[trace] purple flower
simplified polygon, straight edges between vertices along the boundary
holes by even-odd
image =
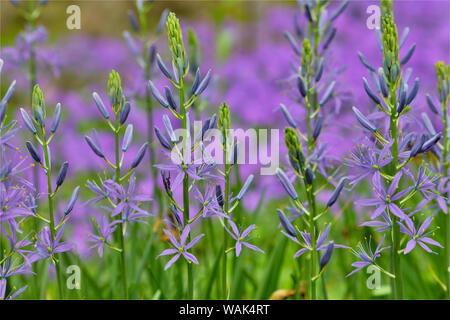
[[[396,193],[400,179],[402,175],[402,170],[394,176],[390,186],[389,187],[387,193],[381,183],[381,177],[379,172],[375,173],[372,179],[373,189],[376,193],[376,197],[374,198],[357,201],[358,204],[365,206],[377,206],[377,208],[373,214],[371,215],[371,219],[378,217],[381,213],[386,211],[387,209],[393,214],[403,220],[406,216],[402,209],[401,209],[393,202],[401,198],[411,190],[411,188],[406,189],[397,193]]]
[[[424,249],[428,252],[435,253],[426,245],[429,244],[443,248],[443,246],[436,241],[428,237],[434,230],[429,232],[425,233],[425,230],[429,227],[432,220],[433,220],[433,216],[430,216],[424,221],[417,231],[411,218],[407,217],[404,219],[406,226],[402,223],[398,222],[400,226],[400,231],[405,234],[409,235],[412,239],[408,241],[408,242],[404,251],[404,255],[408,253],[415,248],[416,244],[418,244]]]
[[[40,233],[39,231],[37,240],[35,244],[36,250],[31,256],[30,258],[32,262],[42,259],[46,259],[50,258],[54,259],[55,254],[64,252],[72,250],[72,245],[66,242],[60,243],[64,228],[62,226],[56,235],[55,239],[53,241],[49,226],[45,226]]]
[[[434,177],[431,175],[426,175],[425,171],[423,166],[420,166],[417,175],[417,180],[414,176],[409,170],[405,170],[406,174],[410,176],[413,181],[414,185],[414,190],[419,191],[423,198],[428,199],[436,197],[437,198],[444,198],[438,194],[435,189],[436,186],[435,183],[439,178],[436,174]]]
[[[380,232],[386,231],[387,230],[392,227],[392,221],[389,216],[386,212],[382,212],[381,215],[384,221],[374,220],[365,222],[361,224],[361,226],[376,227],[375,231]]]
[[[88,241],[92,243],[93,243],[90,247],[91,249],[96,247],[100,258],[102,258],[104,245],[108,243],[111,239],[111,237],[117,226],[113,226],[113,224],[108,222],[106,218],[102,215],[101,218],[100,223],[97,223],[97,225],[98,235],[90,234],[89,233],[89,237]]]
[[[352,266],[356,268],[345,277],[347,277],[355,273],[365,267],[371,264],[375,264],[375,260],[380,256],[381,256],[381,252],[391,247],[387,247],[381,248],[383,242],[385,238],[385,234],[379,243],[375,251],[373,253],[370,244],[370,240],[367,244],[367,249],[359,242],[356,250],[352,249],[352,253],[358,257],[362,261],[359,261],[352,263]]]
[[[355,175],[349,177],[350,179],[350,185],[355,186],[362,180],[367,177],[376,173],[383,167],[390,163],[393,159],[390,153],[390,148],[392,143],[387,143],[381,151],[376,149],[374,146],[368,146],[364,144],[358,144],[345,160],[346,165],[351,168],[355,168],[357,172]]]
[[[157,260],[160,256],[170,255],[175,254],[175,256],[171,258],[164,268],[166,270],[175,262],[176,262],[181,255],[186,259],[191,262],[198,264],[198,262],[195,256],[187,251],[193,247],[205,234],[202,234],[193,239],[190,243],[186,244],[186,241],[190,232],[190,225],[187,225],[184,229],[180,237],[180,241],[178,242],[174,235],[170,231],[164,230],[165,233],[169,238],[171,242],[170,245],[174,248],[164,250],[161,254],[156,257]]]
[[[197,186],[194,185],[193,189],[194,191],[194,196],[196,200],[200,203],[201,207],[203,217],[208,217],[214,214],[218,214],[220,216],[224,218],[229,218],[223,211],[216,198],[215,187],[209,184],[206,186],[206,190],[204,194],[199,190]]]
[[[0,279],[0,300],[12,300],[24,291],[27,287],[27,286],[24,287],[18,290],[14,293],[8,293],[10,294],[6,295],[6,279]]]
[[[101,182],[100,186],[94,181],[89,181],[88,179],[87,183],[87,187],[93,192],[98,195],[98,196],[91,199],[84,203],[84,205],[87,205],[94,202],[95,203],[96,203],[105,199],[109,196],[109,193],[108,192],[103,190],[101,186],[103,186],[103,181],[99,181]]]
[[[151,215],[146,211],[138,207],[141,202],[146,202],[151,201],[151,198],[147,195],[136,194],[136,185],[135,181],[136,179],[133,173],[129,180],[129,185],[127,190],[122,186],[111,180],[108,180],[103,183],[104,188],[108,191],[109,197],[114,201],[120,200],[116,207],[111,210],[113,217],[119,214],[119,213],[126,212],[130,213],[130,209],[141,214],[140,217]]]
[[[295,237],[289,235],[282,230],[282,233],[296,243],[303,247],[303,248],[299,250],[294,254],[294,258],[298,258],[303,254],[308,251],[312,251],[311,237],[309,233],[304,232],[300,232],[301,237],[302,235],[303,242],[300,241]],[[329,224],[325,231],[319,233],[316,244],[316,251],[321,251],[326,250],[328,243],[324,243],[328,236],[332,224]],[[343,248],[348,249],[349,247],[342,245],[334,244],[334,248]]]
[[[13,252],[17,253],[22,256],[26,263],[29,264],[31,263],[26,255],[32,251],[24,249],[23,248],[28,246],[28,245],[32,244],[32,242],[28,240],[19,240],[17,236],[17,232],[15,227],[11,225],[10,226],[11,235],[9,235],[0,225],[0,232],[4,234],[6,238],[7,238],[10,245],[11,252]]]
[[[6,187],[5,183],[0,183],[0,222],[9,221],[18,217],[24,217],[29,216],[34,214],[25,206],[24,201],[26,198],[26,189],[22,187],[15,186],[8,188]]]
[[[255,225],[252,225],[247,228],[241,233],[234,222],[233,221],[229,219],[228,222],[229,223],[231,227],[233,232],[229,232],[231,231],[225,226],[226,231],[229,233],[236,242],[235,248],[237,257],[239,256],[243,245],[253,250],[258,251],[264,253],[264,251],[257,247],[248,243],[248,242],[244,241],[248,236],[256,227]],[[249,238],[247,241],[250,240]]]

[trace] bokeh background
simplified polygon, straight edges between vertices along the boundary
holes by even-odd
[[[140,101],[145,89],[143,75],[123,37],[123,30],[131,30],[127,10],[135,10],[134,1],[64,1],[49,1],[38,22],[38,28],[33,34],[24,36],[24,21],[10,2],[2,0],[0,4],[0,57],[5,61],[0,90],[5,91],[11,80],[17,80],[17,89],[8,111],[10,117],[18,119],[18,107],[29,106],[29,88],[26,49],[32,39],[36,39],[38,60],[37,78],[50,109],[60,101],[64,109],[61,133],[55,138],[57,151],[53,151],[59,162],[69,159],[71,166],[68,180],[72,185],[81,184],[103,167],[101,160],[92,156],[82,137],[93,128],[101,126],[98,112],[91,97],[93,91],[101,92],[105,98],[106,82],[109,71],[113,68],[120,73],[126,93],[133,101],[130,119],[137,133],[134,153],[144,140],[147,129],[144,110]],[[295,104],[291,65],[295,58],[291,48],[283,35],[284,31],[294,32],[294,18],[305,21],[296,1],[218,1],[156,1],[150,15],[150,28],[156,28],[161,12],[166,8],[177,13],[185,32],[189,26],[194,29],[198,37],[201,51],[201,67],[204,72],[211,67],[213,71],[213,83],[207,91],[208,100],[197,116],[204,119],[216,112],[224,100],[231,108],[234,127],[284,128],[286,124],[279,109],[279,103],[285,103],[295,116],[301,118],[303,112]],[[358,59],[357,52],[361,51],[373,65],[381,65],[381,56],[376,43],[374,30],[367,29],[366,21],[369,16],[365,9],[379,1],[351,1],[346,11],[336,22],[337,33],[327,58],[338,76],[337,96],[328,111],[334,117],[319,139],[329,144],[328,152],[336,162],[341,162],[344,156],[361,137],[362,133],[351,111],[353,104],[366,111],[371,105],[363,88],[361,78],[368,73]],[[450,2],[445,0],[432,1],[395,1],[394,9],[400,34],[406,26],[410,28],[409,36],[402,52],[416,42],[416,50],[408,65],[413,68],[412,78],[420,77],[420,89],[416,104],[418,117],[426,109],[425,94],[435,92],[434,63],[439,60],[450,61]],[[256,182],[244,204],[252,221],[256,221],[260,228],[259,244],[267,252],[280,249],[282,242],[277,226],[276,207],[287,201],[276,178],[258,176],[259,165],[242,167],[241,176],[257,173]],[[279,288],[293,287],[288,270],[293,262],[285,263],[274,283],[268,275],[263,290],[256,283],[257,279],[266,279],[263,266],[270,259],[268,255],[253,260],[244,281],[249,286],[240,297],[268,298],[267,293]],[[352,206],[353,197],[351,192],[341,204],[333,209],[337,226],[336,241],[351,246],[355,244],[361,230],[354,222],[364,219],[364,210]],[[90,215],[94,214],[93,209],[78,205],[70,235],[82,257],[96,260],[86,243]],[[372,297],[374,293],[361,286],[356,291],[357,281],[345,279],[344,274],[330,275],[331,296],[338,298]],[[81,30],[68,30],[66,26],[66,8],[74,3],[81,8]],[[154,182],[149,179],[148,167],[140,167],[141,184],[152,194]],[[333,262],[349,272],[352,259],[350,254],[345,253]],[[157,42],[157,50],[163,57],[168,55],[166,34],[164,30]],[[104,150],[112,146],[113,140],[100,130]],[[155,124],[161,127],[164,110],[156,110]],[[292,247],[285,251],[286,260],[291,260]],[[384,289],[376,292],[378,298],[387,295]],[[69,185],[66,196],[59,197],[66,200],[72,189]],[[82,197],[88,198],[89,192],[82,189]],[[421,269],[419,254],[414,263]],[[154,79],[158,82],[159,70],[154,71]],[[325,202],[330,193],[325,192],[321,194]],[[287,162],[281,157],[282,166]],[[255,279],[248,279],[255,272]],[[433,278],[425,276],[425,282]],[[338,6],[333,0],[331,7]],[[66,202],[59,203],[62,209]],[[433,297],[433,289],[428,294]]]

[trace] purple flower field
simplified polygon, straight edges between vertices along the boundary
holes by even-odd
[[[259,300],[450,299],[450,182],[449,177],[450,1],[401,0],[199,1],[189,2],[140,0],[79,2],[31,0],[1,1],[0,7],[0,300],[109,299],[180,300]]]

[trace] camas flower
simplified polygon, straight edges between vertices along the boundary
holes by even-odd
[[[359,242],[356,250],[352,249],[352,253],[362,261],[359,261],[352,263],[352,266],[356,268],[345,277],[347,277],[357,272],[363,268],[369,265],[374,264],[376,259],[381,256],[381,252],[391,247],[387,247],[381,248],[383,242],[385,238],[385,234],[376,248],[374,252],[372,250],[370,245],[370,241],[367,243],[366,248]]]
[[[18,217],[24,217],[32,215],[34,213],[25,206],[24,201],[26,199],[26,195],[27,191],[24,187],[15,186],[7,188],[5,183],[0,183],[0,222],[10,221]]]
[[[412,188],[408,188],[402,191],[396,193],[400,179],[402,175],[402,171],[399,171],[394,177],[389,187],[387,193],[381,182],[381,177],[379,172],[375,173],[372,179],[373,189],[376,193],[376,197],[374,198],[357,201],[358,204],[365,206],[377,206],[377,208],[373,214],[371,215],[371,219],[378,217],[381,213],[386,211],[387,209],[393,214],[403,220],[406,216],[402,209],[399,208],[394,202],[394,201],[398,200],[408,193]]]
[[[89,233],[89,237],[88,241],[92,243],[93,243],[91,247],[90,245],[91,250],[93,248],[97,248],[97,251],[101,259],[103,252],[104,245],[108,243],[111,239],[111,237],[117,226],[113,226],[113,224],[108,222],[106,218],[102,215],[101,218],[100,223],[97,223],[97,225],[98,235],[90,234]]]
[[[229,218],[223,211],[217,200],[216,195],[216,188],[212,185],[208,184],[205,189],[207,190],[203,193],[201,192],[198,187],[194,185],[193,190],[195,199],[199,202],[201,206],[201,210],[203,210],[202,217],[208,217],[212,215],[217,214],[224,218]]]
[[[237,258],[240,254],[242,249],[242,244],[250,249],[264,253],[264,251],[257,247],[248,243],[249,238],[245,242],[246,239],[252,231],[256,229],[256,225],[252,225],[247,228],[241,233],[234,222],[233,221],[229,219],[228,222],[232,228],[232,232],[225,226],[224,226],[226,230],[232,237],[236,242],[235,246],[236,254]]]
[[[297,238],[290,235],[282,231],[283,234],[296,243],[303,247],[303,248],[299,250],[294,254],[294,258],[298,258],[306,252],[312,250],[311,238],[310,233],[303,232],[299,232],[304,242],[302,242]],[[332,224],[329,224],[324,232],[320,232],[317,239],[316,246],[316,251],[324,251],[329,243],[324,241],[328,238],[328,235]],[[348,249],[349,247],[342,245],[338,244],[334,244],[334,248],[343,248]]]
[[[167,270],[172,264],[178,260],[181,255],[186,259],[191,262],[198,264],[198,262],[195,256],[187,251],[193,247],[205,234],[202,234],[193,239],[190,243],[186,244],[186,241],[190,232],[190,225],[187,225],[181,234],[179,243],[173,234],[170,231],[164,230],[165,234],[169,237],[171,243],[169,244],[174,248],[165,250],[155,258],[157,259],[161,256],[176,254],[173,258],[169,260],[164,269]]]
[[[129,180],[129,185],[127,190],[122,186],[111,180],[106,180],[103,184],[104,188],[108,191],[109,197],[114,201],[120,200],[116,207],[114,207],[111,211],[113,217],[119,214],[119,213],[127,211],[129,208],[133,210],[146,216],[150,215],[148,212],[140,208],[139,207],[140,202],[146,202],[151,201],[151,198],[147,195],[136,194],[136,188],[135,177],[133,173]]]
[[[0,279],[0,300],[13,300],[27,288],[27,286],[25,286],[14,293],[10,293],[6,295],[6,279]]]
[[[29,264],[30,264],[30,262],[27,255],[32,251],[24,249],[22,249],[32,244],[32,242],[28,240],[22,239],[24,240],[19,240],[17,234],[16,228],[12,225],[10,225],[10,229],[11,235],[9,235],[0,225],[0,232],[3,233],[8,240],[10,247],[11,252],[14,252],[18,254],[23,257],[24,261]]]
[[[425,171],[424,166],[420,166],[417,175],[417,179],[409,170],[405,170],[406,174],[412,179],[414,185],[414,189],[420,192],[424,199],[436,198],[438,202],[441,201],[445,201],[442,196],[438,194],[436,190],[436,186],[435,181],[439,180],[439,176],[435,174],[436,175],[427,175]]]
[[[350,185],[355,186],[363,179],[374,174],[393,160],[393,158],[390,153],[390,149],[392,142],[384,145],[383,149],[379,150],[372,146],[368,146],[364,144],[359,144],[355,146],[353,151],[349,155],[349,157],[344,158],[344,162],[348,167],[353,168],[357,171],[357,173],[349,177],[350,181]]]
[[[392,221],[389,216],[384,210],[381,214],[382,217],[384,221],[374,220],[365,222],[360,225],[363,226],[374,227],[377,228],[375,231],[380,232],[387,230],[392,227]]]
[[[407,217],[404,220],[406,227],[403,223],[399,222],[400,227],[400,231],[405,234],[406,234],[413,239],[409,240],[404,251],[404,255],[408,253],[415,248],[416,244],[419,244],[422,248],[428,252],[435,253],[426,245],[429,244],[443,248],[443,246],[436,241],[430,238],[429,235],[433,233],[434,230],[425,233],[425,230],[430,226],[432,219],[433,221],[433,216],[430,216],[424,221],[420,227],[416,230],[415,226],[411,218]]]
[[[53,241],[52,236],[50,230],[48,226],[46,226],[39,232],[36,243],[35,242],[36,251],[32,254],[30,258],[32,262],[42,259],[46,259],[50,258],[54,259],[55,254],[64,252],[72,250],[72,245],[66,242],[60,243],[64,228],[62,226],[56,235]]]

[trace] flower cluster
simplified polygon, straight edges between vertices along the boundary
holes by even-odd
[[[99,182],[87,181],[87,187],[98,196],[92,199],[88,203],[104,201],[110,206],[102,206],[110,214],[109,218],[102,219],[100,224],[96,223],[98,234],[91,235],[92,247],[98,247],[98,254],[102,257],[104,244],[120,252],[121,260],[124,296],[128,297],[128,287],[126,277],[126,256],[124,240],[128,223],[138,222],[145,223],[142,219],[151,215],[139,206],[143,203],[151,200],[149,196],[143,195],[136,189],[136,180],[134,172],[142,161],[148,148],[148,142],[144,143],[134,156],[128,169],[124,173],[124,159],[133,139],[133,124],[126,125],[131,109],[131,105],[124,95],[120,75],[113,69],[109,75],[107,86],[107,93],[112,112],[115,117],[111,118],[108,110],[99,94],[94,92],[92,96],[99,112],[114,135],[114,142],[113,158],[109,157],[102,148],[97,131],[93,129],[93,137],[86,136],[85,140],[95,155],[103,159],[114,172],[113,177]],[[109,244],[110,236],[117,227],[117,236],[115,240],[119,242],[119,249]],[[121,144],[120,139],[123,129],[125,130]],[[128,179],[128,186],[126,189],[124,184]]]
[[[417,212],[407,207],[409,201],[419,195],[428,201],[435,200],[442,204],[442,198],[438,193],[435,174],[427,165],[420,166],[416,178],[411,160],[426,156],[426,153],[438,153],[437,148],[441,134],[432,129],[426,134],[418,135],[413,132],[407,133],[408,123],[414,120],[405,116],[414,110],[414,103],[419,91],[419,78],[415,79],[409,88],[411,69],[404,72],[405,66],[414,53],[415,44],[401,54],[400,52],[407,39],[409,28],[405,30],[399,39],[392,6],[392,1],[382,0],[381,30],[377,31],[378,46],[382,54],[382,66],[377,71],[361,52],[359,58],[370,74],[371,85],[367,79],[363,78],[364,90],[379,111],[367,116],[353,106],[354,113],[359,123],[369,134],[366,138],[367,144],[358,147],[358,151],[352,154],[346,162],[350,169],[356,169],[352,179],[354,185],[365,178],[371,178],[373,198],[358,201],[359,205],[376,207],[369,217],[373,220],[362,224],[366,226],[376,227],[375,231],[383,233],[383,240],[387,232],[392,240],[391,251],[391,268],[394,280],[391,293],[397,298],[403,298],[403,287],[399,251],[408,254],[418,244],[427,251],[432,252],[426,244],[442,246],[428,236],[433,232],[425,232],[434,217],[428,216],[420,227],[416,227]],[[362,250],[358,255],[362,261],[354,264],[356,268],[350,275],[369,264],[376,264],[375,259],[381,256],[381,240],[375,252],[367,255]],[[401,232],[408,238],[405,249],[401,249]],[[425,127],[430,128],[430,123],[425,115]],[[410,176],[408,184],[404,176]],[[386,129],[382,123],[388,123]]]
[[[288,150],[288,159],[294,175],[292,179],[279,167],[276,173],[282,185],[290,197],[295,207],[290,210],[299,213],[288,219],[282,210],[278,208],[278,216],[285,231],[285,235],[302,247],[293,257],[297,258],[309,251],[311,255],[311,262],[309,282],[310,296],[312,300],[316,298],[315,282],[321,275],[332,256],[334,248],[346,248],[345,246],[337,245],[332,241],[324,243],[331,225],[322,233],[318,233],[318,221],[338,199],[347,179],[343,176],[337,184],[332,180],[334,173],[330,173],[327,164],[330,160],[326,154],[326,145],[318,143],[319,137],[326,124],[327,117],[330,113],[325,111],[335,95],[336,79],[326,76],[326,70],[330,68],[327,64],[327,50],[335,36],[337,30],[332,24],[348,5],[348,1],[343,1],[335,10],[331,16],[327,15],[328,2],[316,1],[318,2],[300,1],[307,23],[305,28],[301,28],[297,20],[295,26],[296,36],[303,41],[300,49],[296,39],[289,32],[284,33],[299,61],[299,66],[294,68],[298,96],[297,101],[305,110],[306,116],[304,120],[305,126],[300,126],[282,103],[281,109],[289,125],[285,130],[285,144]],[[327,185],[331,180],[335,189],[323,210],[319,211],[318,204],[316,200],[318,185],[321,181],[322,175]],[[304,183],[304,200],[299,196],[293,183],[297,178]],[[291,224],[296,217],[301,217],[302,223],[310,232],[301,232]],[[317,258],[317,253],[324,251],[319,262]],[[319,264],[320,270],[316,272]]]

